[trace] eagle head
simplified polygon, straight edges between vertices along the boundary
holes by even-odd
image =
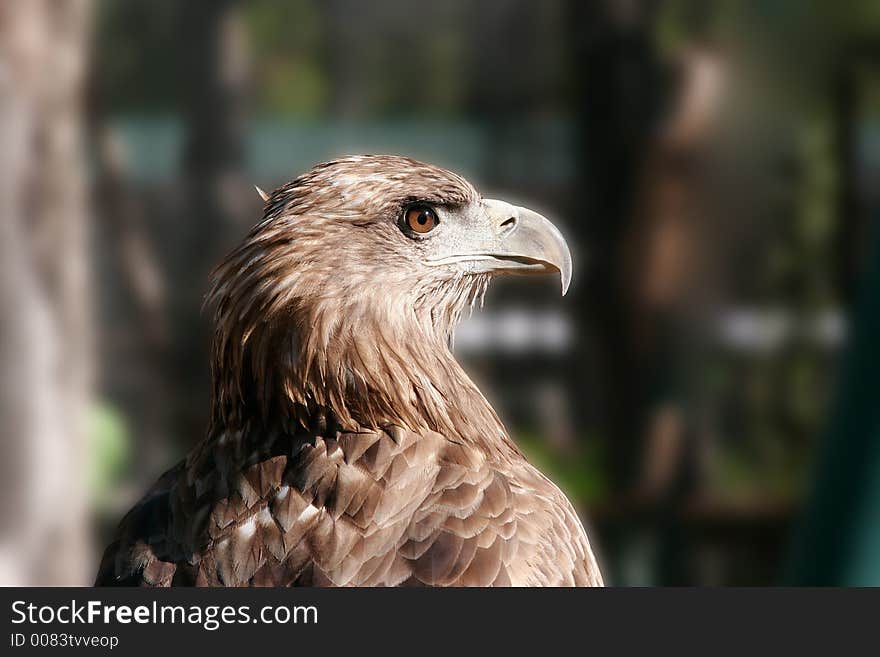
[[[535,212],[500,201],[483,199],[470,183],[454,172],[400,156],[355,156],[321,164],[273,192],[267,199],[263,218],[216,270],[208,301],[215,309],[213,421],[228,430],[249,423],[335,423],[347,429],[396,425],[466,433],[480,417],[503,432],[497,417],[452,357],[449,347],[455,325],[463,310],[481,298],[491,277],[500,274],[559,273],[564,295],[571,277],[571,256],[565,240],[553,224]]]

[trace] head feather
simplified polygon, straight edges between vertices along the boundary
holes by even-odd
[[[463,437],[476,431],[505,434],[497,416],[452,356],[449,347],[454,327],[463,310],[482,298],[489,280],[486,275],[452,276],[407,266],[408,254],[394,222],[401,205],[416,199],[459,205],[480,199],[473,187],[457,174],[406,158],[391,156],[358,156],[321,164],[268,196],[264,217],[215,271],[207,303],[214,308],[213,385],[214,429],[239,429],[248,423],[308,425],[320,416],[348,430],[394,426],[429,429]],[[402,266],[388,267],[389,258],[401,259]]]

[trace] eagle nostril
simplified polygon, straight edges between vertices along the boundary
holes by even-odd
[[[508,232],[514,228],[517,220],[516,217],[510,217],[500,224],[500,227],[503,231]]]

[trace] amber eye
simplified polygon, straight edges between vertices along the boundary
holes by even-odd
[[[427,233],[434,229],[438,223],[438,219],[434,210],[426,206],[421,205],[411,207],[406,211],[405,218],[406,226],[411,230],[416,233],[422,234]]]

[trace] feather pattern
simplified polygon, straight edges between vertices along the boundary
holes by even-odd
[[[439,168],[398,157],[363,156],[321,165],[268,196],[265,217],[217,270],[208,302],[215,310],[213,415],[207,435],[182,462],[166,473],[122,520],[116,539],[106,550],[97,579],[98,585],[303,586],[601,586],[602,579],[581,522],[564,494],[527,462],[508,435],[493,409],[454,359],[449,348],[460,313],[482,301],[489,277],[421,269],[393,222],[403,204],[418,199],[454,206],[478,202],[480,196],[463,178]],[[386,267],[376,253],[383,253],[405,266]]]
[[[161,586],[194,582],[214,586],[323,584],[338,586],[385,586],[594,585],[602,583],[590,547],[576,514],[562,494],[530,465],[512,458],[503,463],[483,454],[472,454],[435,432],[417,433],[396,428],[392,431],[336,432],[332,438],[302,433],[294,437],[281,436],[261,446],[260,461],[226,476],[224,484],[199,494],[177,467],[123,520],[121,536],[107,551],[98,583]],[[198,472],[217,471],[217,463],[228,463],[234,443],[218,444],[201,461],[188,464]],[[206,521],[197,536],[176,533],[168,509],[185,518],[205,517]]]

